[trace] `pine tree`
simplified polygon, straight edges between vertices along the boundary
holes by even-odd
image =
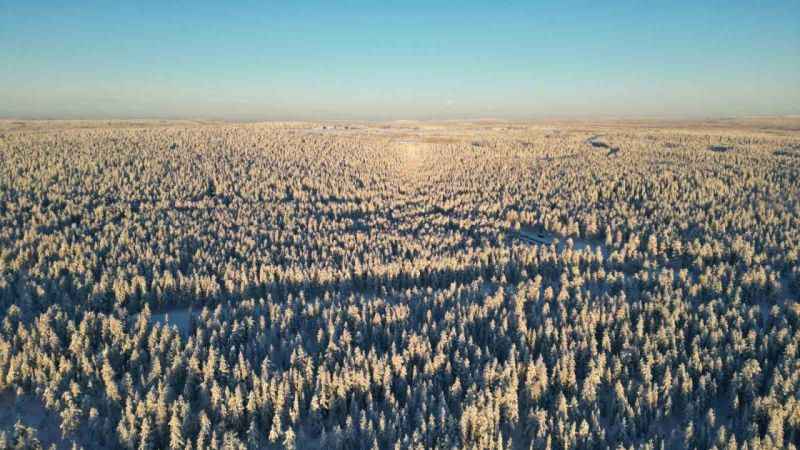
[[[280,415],[276,412],[273,416],[272,427],[271,425],[270,431],[268,435],[268,438],[271,443],[278,443],[283,435],[282,425],[280,419]]]
[[[149,417],[145,417],[142,421],[140,430],[139,435],[139,441],[138,450],[150,450],[154,448],[153,440],[154,440],[153,432]]]
[[[296,438],[293,430],[290,426],[284,434],[284,438],[283,443],[285,450],[293,450],[296,448],[296,444],[295,440]]]
[[[173,450],[181,450],[185,444],[185,441],[183,433],[183,420],[179,416],[178,409],[173,407],[173,413],[169,423],[169,447]]]

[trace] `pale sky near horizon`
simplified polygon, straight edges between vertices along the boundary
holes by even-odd
[[[303,119],[400,119],[585,117],[598,116],[647,117],[716,117],[800,114],[800,0],[767,1],[575,2],[497,1],[428,2],[322,1],[272,2],[149,1],[129,2],[88,1],[76,2],[0,0],[0,117],[43,118],[199,118],[288,120]]]

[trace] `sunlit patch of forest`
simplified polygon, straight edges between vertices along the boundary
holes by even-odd
[[[519,449],[688,448],[751,449],[800,447],[800,134],[797,130],[712,126],[461,124],[391,126],[327,124],[117,123],[29,124],[22,122],[0,126],[0,448],[245,449]]]

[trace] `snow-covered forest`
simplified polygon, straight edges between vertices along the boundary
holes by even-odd
[[[800,445],[800,137],[797,131],[734,127],[564,124],[445,124],[441,125],[112,123],[18,124],[3,122],[0,133],[0,448],[245,449],[411,449],[792,448]]]

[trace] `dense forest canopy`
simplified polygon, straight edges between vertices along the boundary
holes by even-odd
[[[713,448],[724,449],[796,448],[800,440],[800,132],[731,127],[484,124],[407,125],[86,123],[0,126],[0,416],[0,448],[240,449],[281,448],[340,449],[470,448],[491,449]]]

